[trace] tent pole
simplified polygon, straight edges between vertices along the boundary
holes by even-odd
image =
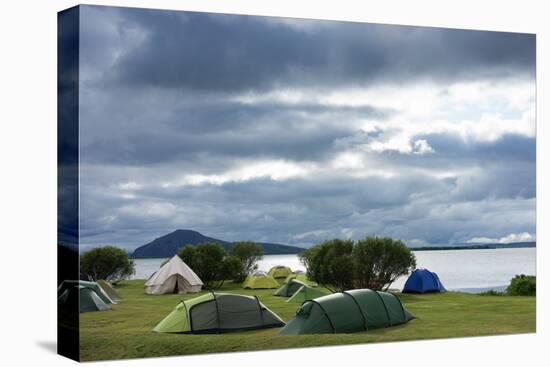
[[[316,304],[320,307],[327,319],[332,329],[333,333],[336,333],[336,330],[328,314],[322,305],[318,302],[314,300],[309,300],[312,302]],[[304,304],[308,301],[306,301],[302,304]]]
[[[213,295],[216,308],[216,314],[217,318],[218,328],[221,329],[220,317],[219,312],[218,302],[215,294],[214,291],[211,291],[212,295]]]
[[[260,314],[262,325],[265,325],[265,321],[263,316],[263,312],[262,309],[261,304],[258,297],[255,294],[254,296],[257,302]]]
[[[386,314],[388,322],[388,326],[392,326],[391,318],[390,317],[389,312],[385,303],[383,299],[378,292],[379,291],[374,290],[373,291],[379,298],[383,305],[386,312]]]

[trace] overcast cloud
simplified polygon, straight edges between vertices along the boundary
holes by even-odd
[[[332,237],[360,238],[366,235],[386,235],[402,239],[409,245],[446,244],[483,241],[498,243],[535,239],[535,35],[385,25],[85,6],[81,8],[80,81],[81,236],[84,247],[115,243],[130,250],[175,229],[193,229],[218,239],[267,241],[307,246]]]

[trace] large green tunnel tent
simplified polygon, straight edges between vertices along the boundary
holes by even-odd
[[[394,294],[366,289],[357,289],[332,294],[304,302],[295,315],[280,332],[281,335],[316,334],[323,333],[350,333],[403,324],[414,318],[402,305],[399,299]]]
[[[179,303],[173,311],[159,323],[152,331],[163,333],[220,333],[234,331],[259,329],[285,326],[284,321],[259,301],[257,297],[222,293],[210,293]]]

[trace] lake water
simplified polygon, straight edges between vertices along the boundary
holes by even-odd
[[[427,268],[437,273],[445,287],[449,290],[459,290],[469,292],[477,292],[490,289],[503,290],[509,283],[511,278],[517,274],[536,275],[536,248],[516,248],[512,249],[460,250],[430,251],[416,251],[417,267],[422,268]],[[285,265],[294,270],[306,270],[296,255],[266,255],[259,263],[259,270],[268,271],[273,265]],[[136,273],[132,279],[147,279],[154,271],[158,270],[160,265],[165,259],[135,259],[136,267]],[[401,277],[390,288],[402,289],[407,277]]]

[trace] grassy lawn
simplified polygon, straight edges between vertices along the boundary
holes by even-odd
[[[165,295],[159,296],[145,295],[143,286],[144,281],[126,281],[121,283],[117,289],[124,299],[121,303],[114,305],[110,311],[81,313],[81,357],[83,361],[164,356],[239,351],[364,343],[407,340],[535,332],[535,297],[483,296],[453,292],[425,295],[399,295],[404,306],[418,318],[407,324],[390,328],[351,334],[333,334],[290,336],[278,336],[278,328],[255,331],[209,335],[156,334],[150,330],[175,307],[179,300],[194,297],[198,295]],[[239,285],[227,283],[221,291],[251,295],[256,294],[263,303],[286,321],[293,317],[298,305],[285,303],[286,298],[272,296],[273,290],[242,290]]]

